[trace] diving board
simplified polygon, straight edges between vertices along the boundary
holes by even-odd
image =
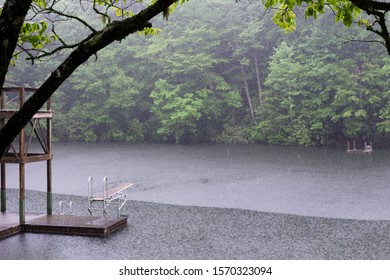
[[[95,197],[93,187],[93,178],[89,176],[88,183],[88,196],[89,206],[88,211],[92,220],[92,215],[94,210],[102,211],[103,215],[108,222],[108,216],[109,206],[112,205],[116,206],[117,215],[120,216],[120,211],[122,207],[123,207],[127,200],[126,194],[122,192],[134,185],[134,183],[121,183],[115,187],[110,189],[108,187],[108,181],[107,177],[103,177],[103,192]],[[101,207],[95,207],[96,202],[101,203]]]

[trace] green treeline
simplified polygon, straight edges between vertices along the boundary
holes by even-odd
[[[361,27],[346,28],[334,22],[334,17],[332,13],[315,21],[301,19],[295,32],[287,34],[272,23],[272,12],[266,12],[258,0],[249,4],[245,1],[217,0],[213,1],[201,0],[187,3],[177,9],[167,22],[160,19],[152,24],[162,30],[157,36],[133,36],[104,50],[80,68],[56,94],[54,99],[55,117],[53,124],[53,136],[60,141],[160,141],[178,143],[194,143],[214,141],[232,143],[258,143],[307,146],[345,144],[346,140],[371,141],[377,146],[388,145],[390,127],[390,61],[383,46],[377,43],[365,43],[360,41],[372,41],[370,35]],[[30,65],[20,62],[12,71],[11,84],[33,86],[44,79],[43,74],[48,72],[48,66]],[[70,36],[77,36],[78,32],[65,24]],[[57,64],[54,57],[52,65]]]

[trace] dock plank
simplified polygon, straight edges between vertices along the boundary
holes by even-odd
[[[54,233],[76,235],[99,236],[104,237],[122,227],[127,226],[127,217],[116,217],[114,218],[110,217],[107,222],[103,217],[92,217],[92,221],[90,216],[78,216],[56,215],[47,215],[33,220],[25,224],[23,227],[23,232],[44,233]]]
[[[12,212],[7,212],[5,213],[1,213],[0,218],[0,239],[22,232],[37,233],[43,233],[64,234],[73,235],[96,236],[104,237],[126,226],[127,224],[127,217],[108,217],[108,222],[104,217],[99,217],[81,216],[57,215],[35,214],[26,214],[26,222],[22,225],[19,224],[19,214]]]
[[[21,232],[22,228],[19,223],[19,214],[16,212],[11,212],[13,211],[10,212],[0,213],[0,239],[8,237],[16,234]],[[26,221],[29,221],[38,217],[42,216],[42,214],[26,214],[26,218],[25,216]]]

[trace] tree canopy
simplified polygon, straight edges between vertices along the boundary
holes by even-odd
[[[367,12],[351,1],[264,1],[241,1],[234,3],[229,0],[203,1],[190,1],[175,11],[167,21],[153,19],[153,29],[150,22],[159,12],[167,15],[177,2],[154,1],[146,5],[142,2],[117,0],[112,1],[83,0],[79,1],[49,0],[32,2],[20,29],[14,51],[3,64],[1,74],[14,84],[38,87],[37,91],[20,113],[14,116],[0,132],[2,152],[31,117],[53,93],[57,91],[55,102],[56,120],[53,124],[54,136],[61,141],[163,141],[178,143],[210,141],[296,145],[321,145],[343,143],[348,139],[372,140],[385,145],[390,131],[389,70],[389,59],[383,55],[379,45],[363,43],[377,41],[377,32],[365,32],[362,25],[370,31],[379,31],[381,26],[372,11]],[[34,65],[29,65],[20,59],[8,72],[8,65],[16,55],[27,58]],[[137,32],[158,33],[158,36],[133,36],[125,41],[127,35]],[[4,1],[1,23],[7,18],[6,6],[20,1]],[[2,42],[10,35],[0,33]],[[274,27],[271,18],[279,25],[282,29]],[[283,29],[296,31],[284,35]],[[386,46],[385,38],[381,36],[381,43]],[[341,23],[351,28],[339,28]],[[272,7],[276,7],[275,13],[269,12]],[[339,23],[334,23],[335,14]]]
[[[20,131],[58,88],[78,67],[99,51],[115,41],[121,41],[130,34],[137,32],[149,32],[153,31],[150,20],[162,12],[165,16],[169,16],[169,10],[178,0],[154,0],[144,6],[139,7],[139,2],[115,0],[89,0],[79,1],[80,9],[67,11],[67,6],[61,6],[62,2],[58,0],[29,0],[25,1],[5,0],[1,10],[0,21],[0,58],[0,88],[3,87],[9,64],[19,43],[20,48],[30,54],[30,58],[41,58],[47,55],[51,55],[58,50],[69,48],[71,52],[43,83],[39,88],[27,101],[21,110],[12,116],[0,131],[0,155],[3,155],[6,149]],[[78,42],[74,44],[68,44],[55,32],[55,25],[58,20],[62,22],[63,18],[73,20],[89,29],[89,34]],[[43,50],[43,55],[39,55],[42,45],[32,38],[36,34],[39,42],[43,36],[42,30],[46,29],[45,25],[29,24],[26,20],[29,10],[32,14],[31,19],[48,14],[47,20],[51,21],[53,34],[60,44],[51,51]],[[97,28],[94,27],[77,15],[76,11],[90,13],[92,12],[103,19],[103,25]],[[21,45],[27,42],[33,47],[30,51]],[[139,9],[136,13],[132,11],[131,7]],[[35,57],[31,51],[39,54]],[[54,14],[54,18],[49,17]],[[183,4],[184,0],[179,1]]]
[[[390,55],[390,37],[387,14],[390,10],[390,2],[386,1],[368,0],[265,0],[266,7],[271,8],[277,8],[273,18],[274,22],[288,31],[295,29],[296,25],[294,8],[298,6],[304,6],[304,13],[306,17],[312,17],[316,19],[319,15],[324,14],[326,10],[333,12],[336,18],[336,21],[340,21],[345,25],[349,27],[354,23],[365,26],[367,30],[377,34],[380,38],[382,43]],[[367,17],[361,16],[363,11]]]

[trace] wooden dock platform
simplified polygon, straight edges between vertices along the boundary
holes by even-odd
[[[0,239],[16,234],[22,231],[22,227],[19,223],[19,214],[16,212],[4,212],[6,213],[1,212],[0,215]],[[27,214],[25,218],[26,218],[26,222],[28,222],[45,215],[39,214]]]
[[[127,225],[127,217],[109,217],[107,223],[105,218],[99,217],[82,216],[57,215],[35,214],[26,214],[26,222],[23,226],[19,224],[19,217],[18,213],[12,212],[0,213],[0,239],[22,232],[60,234],[74,235],[95,236],[104,237]]]

